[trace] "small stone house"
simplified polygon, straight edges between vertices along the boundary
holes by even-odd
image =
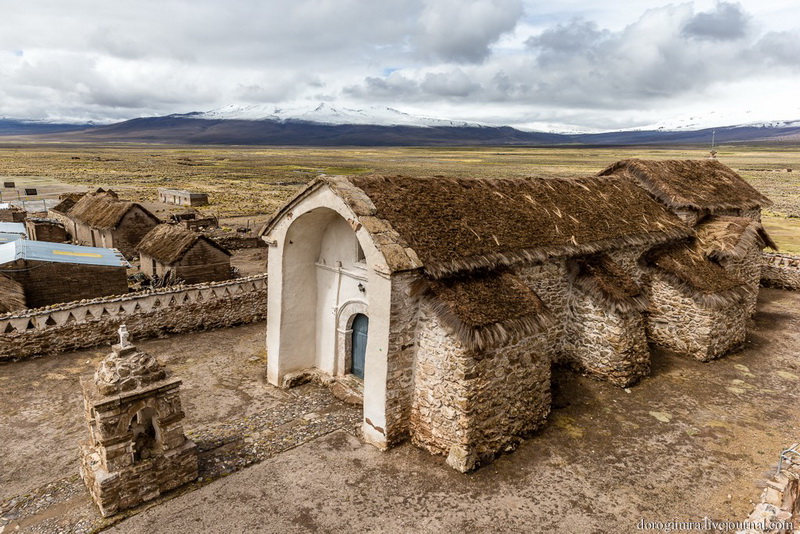
[[[182,190],[159,188],[158,193],[159,201],[163,203],[173,204],[183,206],[203,206],[209,204],[208,195],[205,193],[191,192],[186,190]]]
[[[27,212],[19,208],[8,203],[0,203],[0,222],[24,222]]]
[[[70,220],[67,230],[78,244],[96,247],[115,248],[128,258],[135,256],[135,249],[144,235],[162,221],[138,203],[118,199],[115,194],[108,192],[89,193],[80,198],[66,215]]]
[[[130,266],[120,253],[112,249],[85,247],[66,244],[57,244],[28,240],[19,240],[0,245],[0,273],[13,280],[23,288],[27,307],[35,308],[63,302],[127,293],[128,289],[126,269]]]
[[[651,248],[683,242],[694,234],[687,225],[631,181],[618,177],[499,180],[370,176],[322,177],[311,182],[273,216],[260,233],[269,246],[268,379],[274,385],[289,386],[306,372],[334,380],[363,379],[364,438],[383,448],[408,438],[432,452],[445,455],[450,465],[463,472],[485,463],[542,424],[550,408],[550,365],[559,360],[591,375],[625,387],[649,372],[649,352],[646,325],[648,271],[638,261]]]
[[[25,222],[25,227],[27,231],[28,235],[31,240],[57,243],[61,243],[70,241],[70,237],[62,223],[54,219],[36,218],[27,218]]]
[[[140,257],[140,270],[149,276],[170,277],[191,284],[205,282],[226,280],[231,277],[230,252],[203,234],[171,224],[160,224],[146,234],[137,247]]]

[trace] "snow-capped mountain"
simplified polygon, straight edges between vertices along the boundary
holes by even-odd
[[[671,131],[687,131],[731,127],[751,127],[788,128],[800,126],[800,119],[784,120],[777,120],[762,113],[757,114],[747,110],[724,110],[686,115],[662,121],[646,126],[636,128],[636,130]],[[780,112],[783,116],[796,118],[800,117],[800,106]],[[626,129],[630,131],[635,129]]]
[[[230,105],[210,111],[187,114],[192,118],[214,120],[270,120],[279,122],[292,121],[304,121],[335,125],[345,125],[411,126],[420,127],[481,127],[482,124],[412,115],[389,107],[372,106],[358,109],[324,103],[313,106],[282,106],[270,104],[241,105]]]

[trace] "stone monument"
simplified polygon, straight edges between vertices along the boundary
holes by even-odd
[[[179,394],[180,380],[171,376],[167,369],[153,357],[139,350],[130,342],[126,326],[122,325],[119,330],[120,343],[112,346],[112,352],[101,363],[94,375],[82,377],[85,413],[90,435],[89,441],[81,443],[81,475],[102,515],[108,516],[155,498],[165,492],[195,480],[198,475],[196,445],[184,435],[182,421],[184,417]]]

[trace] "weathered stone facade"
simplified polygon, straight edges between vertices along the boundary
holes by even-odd
[[[711,361],[744,344],[748,317],[743,311],[743,305],[740,301],[716,307],[705,306],[682,294],[659,273],[652,273],[650,283],[644,287],[651,306],[646,322],[647,336],[650,342],[665,347],[678,353],[692,357],[700,361]]]
[[[767,287],[772,287],[781,289],[800,290],[800,256],[795,256],[784,254],[768,254],[764,253],[762,259],[761,284]]]
[[[180,380],[169,376],[168,371],[152,357],[137,350],[123,340],[102,363],[95,375],[82,378],[85,413],[91,439],[81,444],[81,475],[103,516],[107,516],[138,505],[197,478],[197,457],[195,444],[184,435],[182,422],[184,415],[179,394]]]
[[[570,365],[577,370],[593,377],[608,381],[617,386],[626,387],[633,384],[649,373],[650,367],[650,353],[647,341],[643,314],[634,310],[626,312],[613,311],[593,301],[591,297],[576,290],[570,300],[569,307],[571,319],[568,323],[564,340],[564,352]]]
[[[567,326],[570,320],[568,306],[570,289],[570,285],[567,279],[566,263],[564,259],[556,258],[550,262],[523,266],[516,271],[520,279],[539,296],[554,318],[554,324],[548,328],[545,337],[545,345],[550,356],[555,361],[566,361],[564,341],[567,330]]]
[[[178,333],[230,326],[265,320],[267,293],[266,274],[224,282],[170,288],[148,292],[64,304],[54,307],[10,313],[0,316],[0,361],[21,359],[37,355],[54,354],[110,343],[114,340],[117,328],[124,323],[136,338],[158,337],[170,333]]]
[[[747,293],[744,302],[745,309],[748,317],[752,317],[755,315],[758,295],[762,273],[762,269],[763,259],[761,250],[756,247],[752,247],[742,258],[730,257],[720,259],[719,263],[728,273],[745,282],[745,286]]]
[[[414,386],[414,374],[418,305],[415,299],[411,297],[411,284],[416,277],[412,272],[393,274],[392,283],[389,346],[387,357],[386,426],[385,430],[387,439],[390,444],[399,442],[408,436],[408,423],[410,416]]]
[[[410,427],[413,442],[436,454],[446,454],[448,464],[460,471],[465,472],[492,461],[496,454],[515,447],[518,440],[539,427],[544,421],[550,409],[550,361],[543,349],[541,337],[529,337],[501,347],[481,352],[467,350],[453,334],[449,333],[431,311],[423,309],[420,317],[413,400]]]

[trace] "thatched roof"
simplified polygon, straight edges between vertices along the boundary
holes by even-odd
[[[78,200],[69,212],[69,217],[76,221],[98,229],[116,228],[127,213],[134,207],[138,207],[155,221],[160,221],[157,217],[137,203],[118,199],[114,192],[102,192],[100,193],[88,193]]]
[[[142,239],[135,249],[140,253],[149,256],[164,264],[173,264],[179,261],[198,241],[202,240],[230,257],[230,252],[209,238],[197,232],[172,224],[160,224],[148,232]]]
[[[642,311],[648,309],[648,302],[641,289],[625,270],[605,254],[596,254],[591,256],[575,258],[568,262],[568,274],[571,282],[580,289],[591,296],[600,304],[610,309],[625,313],[633,310]]]
[[[459,276],[439,280],[419,279],[413,291],[428,302],[445,327],[456,335],[465,347],[471,350],[479,350],[505,344],[514,339],[519,339],[542,330],[553,323],[551,314],[536,294],[514,275],[506,272],[474,273],[470,276]]]
[[[0,313],[6,313],[14,311],[21,310],[26,308],[26,302],[23,288],[19,283],[0,273]]]
[[[739,217],[725,216],[716,216],[704,221],[695,228],[698,245],[707,256],[715,259],[732,258],[741,258],[755,247],[761,249],[769,247],[777,251],[777,246],[760,223],[752,219]]]
[[[722,307],[741,300],[747,293],[744,281],[740,280],[728,273],[719,265],[707,257],[699,247],[696,240],[687,241],[656,248],[643,255],[641,262],[646,268],[652,269],[660,273],[685,296],[705,306],[712,307]]]
[[[771,201],[760,193],[731,169],[715,159],[691,160],[670,160],[656,161],[633,159],[628,159],[617,162],[600,172],[597,176],[619,175],[635,181],[660,201],[672,209],[687,209],[716,211],[726,209],[752,209],[772,205]]]
[[[298,194],[298,199],[323,183],[329,185],[350,207],[378,244],[393,271],[408,270],[423,266],[427,275],[438,278],[479,269],[490,269],[530,261],[542,261],[549,257],[592,253],[612,248],[636,245],[654,245],[690,235],[692,231],[675,216],[629,181],[615,177],[567,179],[505,179],[427,178],[396,176],[355,176],[351,177],[322,177]],[[262,235],[291,206],[291,202],[262,229]]]

